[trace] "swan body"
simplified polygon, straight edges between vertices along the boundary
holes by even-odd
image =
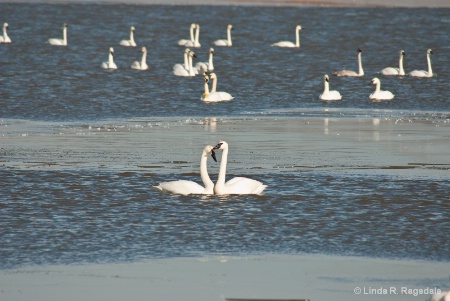
[[[203,149],[200,161],[200,173],[202,181],[203,181],[204,187],[195,182],[186,180],[182,180],[166,182],[161,183],[158,185],[152,187],[157,190],[165,192],[184,195],[195,194],[214,194],[214,184],[210,178],[207,171],[207,160],[209,155],[211,155],[215,162],[216,160],[213,146],[208,145]]]
[[[195,24],[195,35],[194,40],[187,41],[184,45],[185,47],[200,48],[201,46],[201,44],[199,42],[200,26],[199,24]]]
[[[370,94],[369,98],[373,100],[390,100],[394,98],[394,94],[389,91],[382,91],[381,88],[381,83],[379,79],[377,78],[373,78],[371,82],[371,84],[376,85],[376,88],[374,93]]]
[[[10,43],[12,42],[10,38],[7,33],[8,25],[9,27],[8,23],[5,22],[3,25],[2,29],[2,33],[3,33],[1,37],[0,35],[0,43]]]
[[[190,38],[189,40],[185,39],[181,39],[178,41],[178,45],[183,46],[190,41],[194,42],[195,38],[194,37],[194,31],[196,27],[196,24],[194,23],[192,23],[190,27]]]
[[[108,60],[107,62],[103,62],[101,66],[105,69],[117,69],[117,65],[114,62],[114,50],[111,46],[109,49],[109,53]]]
[[[320,99],[327,101],[337,100],[341,100],[342,98],[341,94],[338,91],[334,90],[330,91],[329,88],[329,79],[328,75],[325,75],[324,78],[324,90],[322,94],[320,95]]]
[[[135,28],[136,27],[132,26],[130,28],[130,39],[128,40],[121,40],[120,43],[121,46],[132,47],[136,47],[137,45],[134,39],[134,34]]]
[[[279,47],[298,48],[300,47],[300,30],[303,28],[299,25],[297,25],[295,30],[296,36],[296,42],[294,43],[290,41],[282,41],[272,44],[271,46]]]
[[[50,45],[61,46],[66,46],[68,45],[67,36],[67,30],[68,26],[65,22],[63,25],[63,39],[52,38],[48,40],[48,42]]]
[[[189,48],[186,48],[184,52],[184,63],[182,64],[175,64],[173,68],[173,73],[178,76],[189,76],[189,58],[188,58],[190,50]]]
[[[131,66],[132,69],[139,70],[146,70],[149,68],[146,62],[147,52],[146,46],[141,48],[142,56],[141,61],[134,61]]]
[[[362,65],[362,57],[361,59],[362,54],[362,50],[360,49],[358,49],[358,73],[354,71],[348,70],[342,70],[334,72],[333,74],[339,76],[346,76],[357,77],[364,76],[364,73]]]
[[[259,181],[243,177],[236,177],[226,182],[225,182],[227,162],[228,153],[229,149],[228,144],[224,141],[220,141],[213,149],[222,149],[222,154],[220,168],[218,178],[215,186],[214,187],[214,192],[216,195],[239,194],[261,194],[267,186]]]
[[[196,65],[196,69],[199,71],[203,71],[201,70],[205,69],[210,72],[211,72],[214,70],[213,59],[214,53],[214,49],[212,48],[210,48],[209,53],[209,59],[207,63],[203,62],[198,62]]]
[[[195,76],[198,72],[193,66],[193,58],[196,58],[196,56],[194,52],[193,51],[189,51],[187,55],[188,59],[188,69],[186,69],[178,64],[174,66],[173,73],[178,76],[190,77]]]
[[[433,50],[429,49],[427,51],[427,59],[428,71],[420,70],[415,70],[409,73],[410,76],[417,77],[433,77],[433,73],[432,71],[430,55],[434,53],[431,51]]]
[[[391,75],[404,76],[405,74],[405,72],[403,66],[403,59],[405,55],[405,51],[403,50],[400,51],[399,64],[399,68],[389,67],[382,69],[380,73],[383,75]]]
[[[226,46],[230,47],[232,46],[231,31],[232,29],[233,31],[233,27],[230,23],[227,27],[227,39],[221,39],[214,41],[214,44],[217,46]]]
[[[204,89],[205,91],[201,99],[202,101],[209,102],[213,102],[228,101],[233,99],[235,97],[232,97],[229,93],[225,92],[218,92],[216,91],[217,83],[217,77],[215,73],[211,73],[212,74],[209,74],[210,78],[213,80],[211,92],[209,90],[208,83],[209,79],[208,78],[208,74],[205,74],[204,81]]]

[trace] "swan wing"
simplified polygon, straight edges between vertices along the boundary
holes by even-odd
[[[266,185],[265,185],[259,181],[248,178],[242,177],[235,177],[225,183],[225,190],[227,194],[259,194],[268,186]]]
[[[341,76],[359,76],[359,74],[357,72],[349,70],[339,70],[341,71],[337,71],[333,73],[334,75]]]
[[[195,194],[204,194],[206,189],[197,183],[192,181],[183,180],[179,180],[177,181],[163,182],[156,186],[153,186],[154,189],[164,192],[184,195]]]
[[[189,71],[185,69],[183,65],[179,64],[178,64],[174,66],[173,70],[173,74],[177,76],[183,76],[188,77],[189,75]]]
[[[219,40],[214,41],[214,44],[217,46],[229,46],[228,41],[223,39],[219,39]]]
[[[212,92],[208,94],[204,94],[201,99],[202,100],[206,102],[213,102],[228,101],[234,99],[229,93],[225,92]]]
[[[320,99],[328,101],[335,100],[341,100],[342,98],[341,94],[338,91],[334,90],[332,91],[327,92],[329,93],[324,93],[320,95]]]
[[[296,47],[296,46],[293,42],[289,41],[282,41],[275,43],[270,46],[277,47]]]
[[[388,67],[383,69],[382,69],[380,73],[383,75],[398,75],[400,74],[399,69],[400,68]]]
[[[428,72],[423,70],[415,70],[411,72],[410,71],[409,75],[415,77],[428,77]]]
[[[136,61],[134,61],[131,66],[132,69],[140,70],[141,68],[140,62]]]

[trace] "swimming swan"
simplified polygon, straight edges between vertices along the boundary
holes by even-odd
[[[189,40],[185,39],[181,39],[178,41],[178,45],[183,46],[190,41],[192,41],[193,44],[195,38],[194,37],[194,31],[196,27],[196,24],[194,23],[193,22],[190,26],[190,38]]]
[[[136,27],[132,26],[130,28],[130,39],[128,40],[121,40],[120,43],[121,46],[136,47],[137,45],[134,39],[134,34],[135,28]]]
[[[182,76],[189,77],[195,76],[198,72],[193,66],[193,58],[195,58],[197,57],[193,51],[189,51],[187,55],[188,57],[188,69],[183,68],[178,65],[180,64],[175,65],[173,71],[174,74],[178,76]]]
[[[217,162],[214,151],[214,148],[210,145],[208,145],[203,149],[200,161],[200,175],[202,180],[205,187],[202,186],[195,182],[186,180],[182,180],[166,182],[161,183],[157,186],[152,187],[161,191],[166,192],[185,195],[194,194],[214,194],[214,184],[210,178],[207,171],[207,161],[209,154]]]
[[[382,69],[380,73],[383,75],[393,75],[404,76],[405,74],[405,72],[403,66],[403,59],[405,55],[405,51],[403,50],[400,51],[399,64],[399,68],[389,67]]]
[[[214,70],[213,59],[214,54],[214,50],[215,49],[211,48],[209,50],[209,59],[207,63],[205,62],[199,62],[196,64],[196,68],[199,72],[200,71],[204,69],[205,69],[210,72],[211,72]]]
[[[186,47],[200,48],[201,46],[201,44],[199,42],[200,26],[199,24],[195,24],[195,35],[194,40],[187,41],[184,45]]]
[[[149,68],[146,62],[147,52],[146,46],[141,48],[142,56],[141,61],[134,61],[131,66],[132,69],[139,70],[146,70]]]
[[[68,45],[67,38],[67,30],[68,26],[65,22],[63,25],[63,39],[59,39],[53,38],[49,39],[48,42],[50,45],[61,46],[66,46]]]
[[[10,38],[7,33],[8,25],[9,27],[8,23],[5,22],[3,25],[2,30],[3,30],[3,34],[4,35],[0,36],[0,43],[10,43],[12,42]]]
[[[214,44],[217,46],[232,46],[231,31],[232,29],[233,31],[233,27],[230,23],[227,27],[227,39],[221,39],[214,41]]]
[[[430,54],[434,54],[433,53],[431,49],[428,49],[427,52],[427,57],[428,71],[420,70],[415,70],[409,73],[410,76],[417,77],[433,77],[433,74],[431,64]]]
[[[218,178],[216,183],[214,187],[214,192],[216,195],[235,194],[261,194],[262,192],[267,186],[259,181],[243,177],[236,177],[226,182],[225,181],[227,163],[228,151],[229,150],[228,145],[225,141],[220,141],[213,149],[221,149],[222,151],[221,163]]]
[[[370,94],[369,98],[373,100],[390,100],[394,98],[394,94],[389,91],[382,91],[381,88],[381,83],[379,79],[377,78],[373,78],[370,84],[375,85],[376,85],[376,88],[374,93]]]
[[[189,74],[189,61],[188,57],[190,50],[189,48],[186,48],[184,52],[184,63],[182,64],[175,64],[173,67],[173,73],[178,76],[188,76]],[[183,75],[186,74],[188,75]]]
[[[333,74],[339,76],[350,76],[355,77],[364,76],[364,71],[363,71],[361,55],[362,55],[362,50],[360,49],[358,49],[358,73],[357,73],[354,71],[346,70],[342,70],[334,72]]]
[[[327,101],[336,100],[341,100],[342,98],[341,94],[338,91],[334,90],[330,91],[329,88],[329,79],[328,75],[324,75],[324,81],[323,79],[324,85],[324,90],[322,94],[320,95],[320,99]]]
[[[111,46],[109,49],[109,53],[108,60],[107,62],[103,62],[101,66],[105,69],[117,69],[117,65],[114,62],[114,57],[113,59],[114,54],[114,50]]]
[[[217,83],[217,77],[215,73],[213,73],[209,74],[209,78],[213,80],[211,92],[210,93],[208,85],[209,79],[208,80],[208,75],[206,72],[204,79],[204,93],[201,99],[202,101],[209,102],[213,102],[228,101],[233,99],[235,97],[232,97],[229,93],[225,92],[218,92],[216,91]]]
[[[289,41],[281,41],[273,44],[270,46],[281,47],[288,47],[292,48],[294,47],[299,48],[300,46],[300,37],[299,33],[302,28],[300,25],[297,25],[295,30],[296,34],[296,40],[295,45],[293,42]]]

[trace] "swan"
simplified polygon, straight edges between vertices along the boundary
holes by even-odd
[[[52,45],[59,46],[66,46],[68,45],[67,38],[67,30],[68,26],[65,22],[63,25],[63,39],[60,39],[52,38],[48,40],[48,43]]]
[[[203,62],[199,62],[196,64],[196,68],[199,72],[200,71],[204,69],[205,69],[210,72],[214,70],[213,59],[214,54],[214,50],[215,49],[211,48],[209,50],[209,59],[207,63]]]
[[[201,46],[201,44],[199,42],[200,26],[199,24],[195,24],[195,35],[194,40],[190,41],[188,41],[183,45],[186,47],[200,48]]]
[[[194,31],[196,27],[196,24],[194,23],[193,22],[190,26],[190,38],[189,40],[183,39],[181,39],[178,41],[178,45],[183,46],[190,41],[194,42]]]
[[[232,46],[231,31],[232,29],[233,31],[233,27],[230,23],[227,27],[227,39],[221,39],[214,41],[214,44],[217,46]]]
[[[101,66],[105,69],[117,69],[117,65],[114,62],[113,55],[114,57],[114,50],[111,46],[109,49],[109,55],[108,60],[107,62],[103,62]]]
[[[186,48],[184,52],[184,63],[182,64],[175,64],[173,67],[173,73],[178,76],[189,76],[189,60],[188,58],[190,50],[189,48]]]
[[[209,79],[208,80],[208,75],[206,72],[204,79],[204,87],[205,91],[201,99],[203,101],[207,102],[211,102],[228,101],[234,99],[229,93],[225,92],[218,92],[216,91],[217,83],[217,77],[215,73],[213,73],[209,74],[209,78],[213,80],[211,92],[210,93],[208,85]]]
[[[361,57],[362,53],[362,49],[358,49],[358,70],[359,70],[357,74],[355,71],[346,70],[342,70],[334,72],[333,74],[339,76],[350,76],[355,77],[364,76],[364,72],[363,70]]]
[[[198,72],[193,66],[193,58],[197,58],[194,52],[189,50],[189,51],[185,51],[185,53],[187,52],[187,67],[180,64],[176,64],[173,69],[173,71],[174,75],[188,77],[195,76]]]
[[[399,64],[399,68],[390,67],[386,67],[379,72],[383,75],[393,75],[404,76],[405,74],[405,72],[403,66],[403,58],[405,55],[405,51],[403,50],[400,51]]]
[[[134,39],[134,34],[135,28],[136,27],[132,26],[130,28],[130,39],[128,40],[122,40],[120,41],[120,45],[123,46],[136,47],[137,45]]]
[[[228,152],[229,148],[227,142],[223,141],[219,141],[219,143],[213,149],[222,149],[222,155],[219,173],[217,181],[214,187],[214,192],[216,195],[233,194],[261,194],[262,192],[267,186],[259,181],[243,177],[236,177],[226,182],[225,181],[227,162]]]
[[[299,48],[300,46],[300,37],[299,33],[302,28],[300,25],[297,25],[295,30],[296,34],[296,42],[294,43],[290,41],[281,41],[273,44],[270,46],[281,47],[286,47],[295,48],[293,47]]]
[[[341,94],[338,91],[334,90],[330,91],[329,88],[329,79],[328,75],[324,75],[324,90],[322,94],[320,95],[320,99],[328,101],[335,100],[341,100],[342,98]]]
[[[146,62],[147,52],[146,46],[141,48],[142,56],[141,61],[134,61],[131,66],[132,69],[139,70],[146,70],[149,68]]]
[[[433,54],[432,49],[428,49],[427,52],[427,57],[428,71],[420,70],[415,70],[409,73],[410,76],[417,77],[433,77],[433,74],[431,64],[430,54]]]
[[[394,94],[389,91],[382,91],[381,88],[381,83],[379,79],[377,78],[373,78],[370,84],[375,85],[376,85],[376,88],[374,93],[370,94],[369,98],[373,100],[390,100],[394,98]]]
[[[5,22],[3,25],[2,30],[3,30],[3,34],[4,35],[0,36],[0,43],[11,43],[11,40],[7,33],[8,25],[9,27],[8,23]]]
[[[205,187],[202,186],[195,182],[186,180],[182,180],[166,182],[161,183],[158,185],[152,187],[161,191],[166,192],[185,195],[194,194],[214,194],[214,184],[210,178],[207,171],[207,160],[210,153],[212,157],[217,163],[213,146],[208,145],[203,149],[200,161],[200,175],[202,180]]]

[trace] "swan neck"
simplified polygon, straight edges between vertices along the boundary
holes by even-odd
[[[67,27],[64,27],[63,32],[63,40],[64,44],[67,44]]]
[[[227,163],[228,149],[224,149],[222,153],[220,168],[216,185],[218,189],[223,189],[225,182],[226,173]]]
[[[193,43],[195,41],[194,38],[194,32],[195,26],[191,26],[190,31],[190,39]]]
[[[189,70],[189,63],[188,54],[189,53],[185,52],[184,57],[184,65],[186,70]]]
[[[213,63],[213,54],[212,51],[209,55],[208,69],[210,70],[214,70]]]
[[[207,82],[205,79],[204,84],[204,91],[205,89],[204,94],[207,95],[209,94],[209,87]]]
[[[216,92],[217,84],[217,76],[213,78],[213,80],[211,92]]]
[[[376,85],[375,93],[379,93],[381,89],[381,85],[379,81]]]
[[[324,94],[329,92],[329,82],[325,80],[324,83]]]
[[[399,62],[399,73],[400,75],[404,75],[405,74],[403,64],[403,55],[400,55]]]
[[[198,26],[196,30],[195,37],[195,44],[198,44],[199,43],[199,39],[200,27]]]
[[[206,193],[212,193],[212,192],[214,185],[214,184],[210,178],[208,173],[207,170],[207,165],[208,153],[204,152],[202,152],[202,156],[200,162],[200,172],[201,178],[204,184],[205,188],[205,190],[212,190],[209,192]]]
[[[146,64],[146,60],[147,52],[144,51],[142,55],[141,63],[141,67],[142,66]]]
[[[362,65],[362,61],[361,52],[359,52],[358,55],[358,64],[359,74],[360,76],[364,75],[364,73]]]
[[[300,47],[300,29],[296,29],[296,47]]]
[[[432,76],[432,68],[431,63],[430,54],[427,54],[427,59],[428,71],[428,75],[431,76]]]
[[[188,59],[189,63],[189,76],[195,76],[193,69],[193,65],[192,58],[190,55]]]
[[[113,54],[111,52],[109,55],[109,59],[108,62],[109,60],[109,65],[112,65],[114,62],[113,58]]]
[[[228,46],[232,46],[231,32],[231,28],[228,28],[227,30],[227,34]]]

